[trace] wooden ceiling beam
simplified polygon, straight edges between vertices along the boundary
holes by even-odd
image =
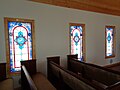
[[[70,8],[78,9],[83,10],[89,11],[102,13],[114,15],[120,16],[120,0],[28,0],[31,1],[42,3],[54,5],[59,6]]]

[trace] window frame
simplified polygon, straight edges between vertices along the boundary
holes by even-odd
[[[115,51],[116,46],[115,48],[116,44],[116,31],[115,26],[113,26],[109,25],[111,26],[107,25],[105,27],[105,59],[112,58],[116,57],[115,56],[115,53],[116,49]],[[106,54],[107,48],[106,35],[107,35],[106,32],[107,34],[106,29],[107,28],[112,28],[113,30],[113,35],[114,33],[113,40],[113,49],[112,47],[113,51],[112,49],[112,55],[111,56],[107,56],[107,52]]]
[[[73,23],[69,23],[69,39],[70,45],[69,43],[70,47],[69,45],[70,49],[70,54],[72,54],[71,51],[71,31],[70,27],[73,26],[81,26],[83,30],[83,33],[82,31],[83,37],[82,36],[83,40],[82,38],[83,51],[82,49],[83,55],[83,61],[86,62],[86,49],[85,36],[85,24]],[[79,58],[78,57],[78,59],[79,59]]]
[[[32,39],[32,58],[33,60],[36,59],[36,52],[35,47],[36,49],[35,44],[35,35],[34,24],[34,20],[28,19],[14,18],[4,17],[4,21],[5,35],[5,40],[6,50],[6,54],[7,68],[7,75],[10,76],[18,74],[20,74],[20,71],[16,72],[11,72],[10,69],[10,51],[9,42],[9,38],[8,34],[9,36],[8,32],[9,34],[8,27],[8,22],[10,21],[11,22],[15,22],[13,21],[17,22],[21,22],[26,23],[24,22],[29,23],[31,23]]]

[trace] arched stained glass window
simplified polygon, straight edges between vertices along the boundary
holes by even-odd
[[[115,50],[115,26],[106,26],[105,32],[106,42],[105,40],[106,46],[106,50],[105,48],[106,52],[105,50],[105,56],[106,58],[115,57],[115,52],[114,54]]]
[[[34,21],[33,20],[17,19],[5,18],[5,22],[6,34],[6,43],[7,49],[8,49],[6,54],[7,54],[10,56],[6,59],[8,59],[8,62],[10,66],[10,72],[15,72],[20,71],[21,64],[20,61],[29,60],[31,60],[36,57],[35,56],[33,53],[35,50],[34,48],[33,50],[34,43],[33,45],[34,39],[33,40],[34,36],[33,29],[34,31],[33,25]],[[9,50],[9,54],[8,52]]]
[[[84,36],[85,28],[84,30],[85,26],[84,24],[77,24],[71,23],[70,26],[70,36],[71,50],[71,54],[78,54],[78,58],[82,61],[83,61],[85,57],[84,58],[85,54],[84,56],[85,52],[85,48],[84,50],[85,46],[85,39],[84,38],[85,34]]]

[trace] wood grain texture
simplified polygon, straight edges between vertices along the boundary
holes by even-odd
[[[28,0],[31,1],[41,3],[49,4],[59,6],[70,8],[78,9],[83,10],[89,11],[102,13],[114,15],[120,16],[120,0]]]

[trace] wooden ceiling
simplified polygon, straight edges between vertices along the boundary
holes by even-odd
[[[120,16],[120,0],[28,0],[30,1],[34,1],[35,2],[49,4],[59,6],[70,8],[78,9],[83,10],[89,11],[102,13],[114,15]]]

